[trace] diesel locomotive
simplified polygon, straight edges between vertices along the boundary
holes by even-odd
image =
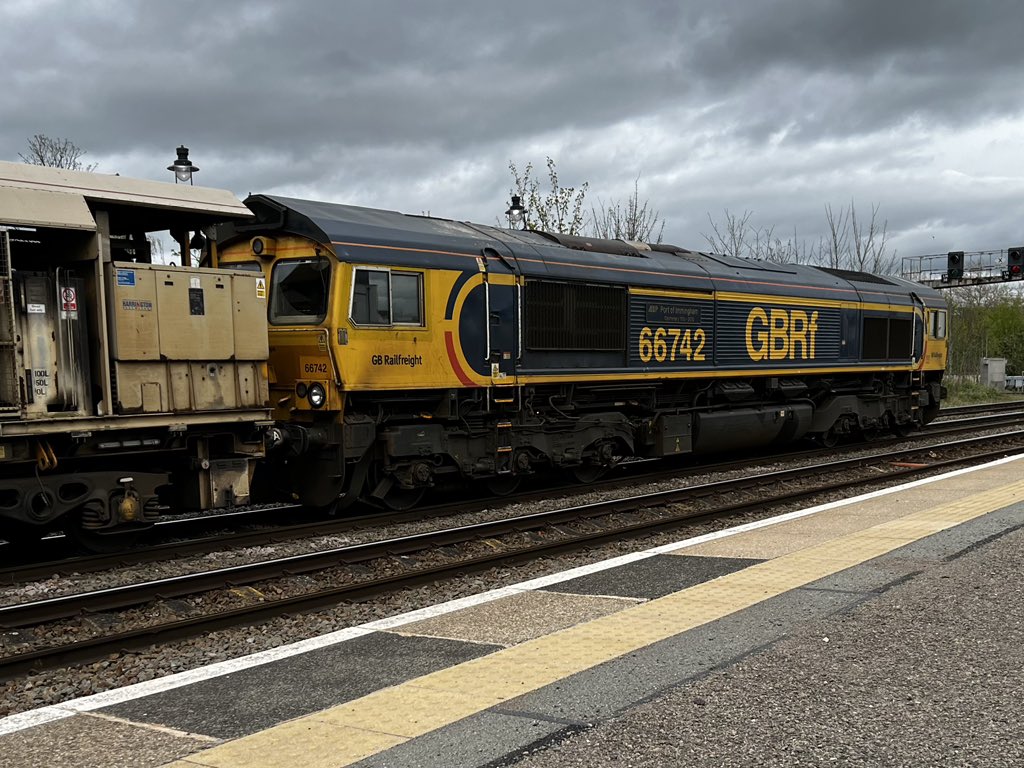
[[[0,163],[0,538],[16,542],[58,527],[94,549],[119,548],[129,536],[151,525],[166,510],[207,510],[248,503],[256,462],[263,457],[271,415],[266,364],[268,354],[266,285],[261,277],[242,272],[153,264],[152,252],[163,243],[176,243],[187,260],[191,250],[208,250],[203,232],[216,223],[253,216],[230,192],[13,163]]]
[[[588,482],[627,458],[704,454],[780,445],[808,436],[828,445],[845,436],[909,430],[929,422],[939,411],[947,352],[945,303],[937,291],[896,278],[828,268],[749,261],[679,247],[506,229],[388,211],[257,194],[245,201],[254,216],[217,227],[217,266],[266,280],[269,304],[269,390],[275,425],[267,441],[270,484],[311,506],[337,509],[362,498],[397,510],[415,504],[427,488],[451,479],[479,481],[495,493],[509,492],[523,477],[553,467]]]

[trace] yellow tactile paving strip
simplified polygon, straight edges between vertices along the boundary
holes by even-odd
[[[1002,465],[966,473],[910,489],[899,494],[868,499],[817,513],[811,516],[783,522],[735,536],[731,536],[669,552],[674,555],[771,559],[829,541],[839,536],[851,533],[907,515],[930,504],[936,505],[952,503],[1001,484],[1006,475]]]
[[[195,754],[171,764],[175,768],[245,768],[345,766],[549,684],[879,556],[927,536],[1024,500],[1023,480],[888,521],[795,551],[664,597],[646,602],[368,695],[361,698]]]

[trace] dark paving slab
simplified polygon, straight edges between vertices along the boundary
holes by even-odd
[[[225,739],[235,738],[262,730],[280,722],[357,698],[379,689],[487,654],[499,648],[495,646],[429,637],[408,637],[385,633],[374,633],[333,646],[206,681],[98,710],[128,720],[164,725],[180,730]]]
[[[762,561],[757,559],[667,555],[656,556],[548,586],[548,591],[655,599],[742,569]]]
[[[48,723],[26,730],[0,736],[0,767],[5,768],[149,768],[162,765],[211,745],[210,741],[98,718],[86,715],[76,715],[65,719]]]

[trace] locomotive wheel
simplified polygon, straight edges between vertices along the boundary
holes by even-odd
[[[329,504],[312,507],[313,511],[319,516],[328,517],[332,517],[342,514],[355,505],[360,500],[356,495],[347,494],[332,500]]]
[[[839,436],[834,427],[834,426],[817,436],[818,441],[823,447],[831,449],[837,445],[839,441]]]
[[[418,504],[425,494],[427,487],[423,486],[403,489],[393,476],[385,475],[373,485],[374,489],[368,499],[392,511],[404,511],[410,509]]]
[[[426,492],[426,488],[403,489],[396,484],[381,497],[377,497],[379,501],[383,506],[392,511],[404,511],[415,507],[422,499]]]
[[[571,468],[570,471],[575,482],[582,484],[589,484],[598,480],[606,474],[609,468],[604,466],[593,464],[583,464]]]
[[[907,437],[913,430],[914,426],[912,422],[908,422],[903,424],[898,424],[894,416],[890,413],[889,422],[890,431],[896,436],[902,438]]]
[[[514,492],[519,486],[521,481],[521,477],[516,475],[507,474],[491,477],[484,481],[485,482],[488,493],[494,496],[506,496]]]

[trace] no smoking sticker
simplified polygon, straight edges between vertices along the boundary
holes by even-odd
[[[63,311],[77,311],[77,292],[75,288],[67,287],[62,289],[61,294]]]

